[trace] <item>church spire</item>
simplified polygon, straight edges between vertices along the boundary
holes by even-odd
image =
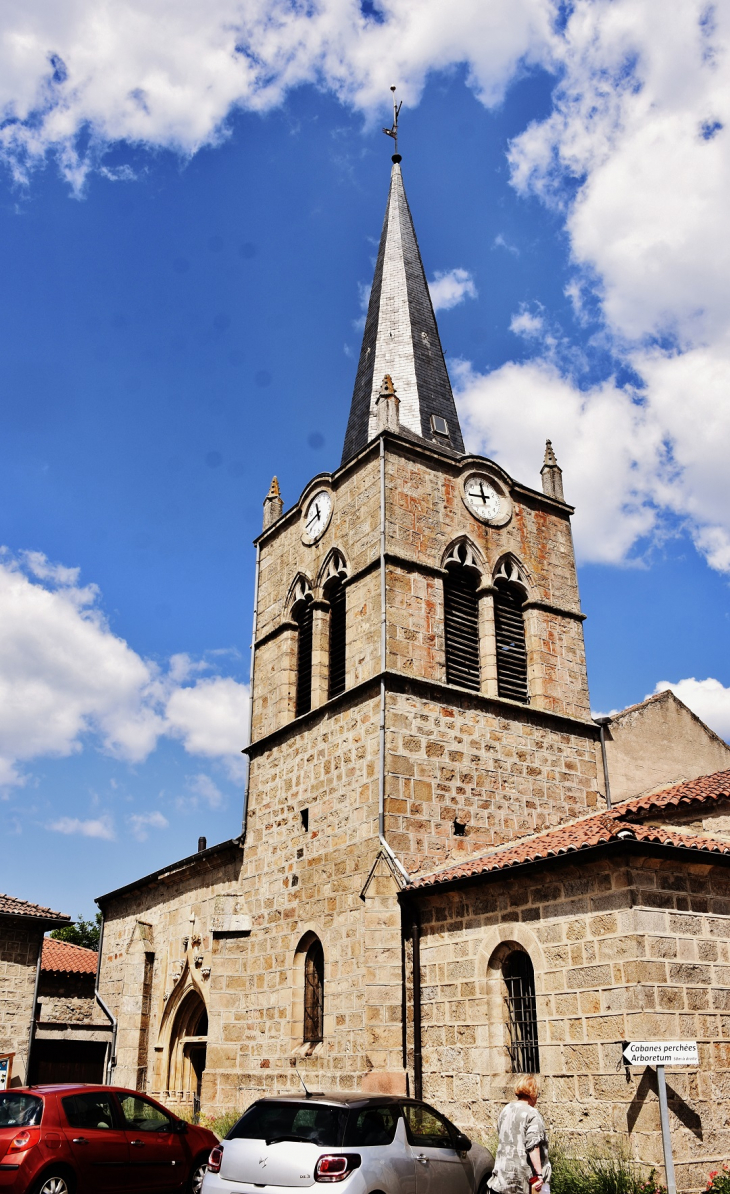
[[[389,375],[399,398],[400,433],[417,437],[460,454],[464,452],[463,440],[433,309],[402,179],[400,154],[393,154],[390,189],[373,282],[343,452],[342,463],[346,462],[378,434],[378,399],[384,375]]]

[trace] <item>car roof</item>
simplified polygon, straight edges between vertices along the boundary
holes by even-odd
[[[391,1095],[364,1094],[360,1092],[311,1092],[307,1095],[303,1092],[295,1094],[286,1094],[265,1096],[256,1103],[276,1103],[287,1102],[312,1104],[312,1103],[343,1107],[391,1104],[403,1102],[403,1098]]]

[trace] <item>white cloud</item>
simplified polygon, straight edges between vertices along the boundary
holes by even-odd
[[[693,712],[721,737],[730,741],[730,687],[725,687],[717,680],[711,677],[700,681],[692,677],[675,682],[662,681],[656,685],[655,692],[671,689]]]
[[[77,835],[110,841],[115,839],[115,833],[112,818],[108,815],[104,815],[98,818],[85,820],[64,816],[50,823],[47,827],[51,831],[67,835]]]
[[[466,298],[478,298],[478,293],[473,278],[469,271],[459,268],[455,268],[449,271],[436,271],[434,280],[429,283],[429,289],[433,306],[435,311],[450,309],[459,304]]]
[[[153,811],[153,812],[141,814],[132,814],[127,819],[133,836],[139,841],[144,841],[148,839],[150,829],[164,829],[169,827],[169,822],[165,816],[159,811]]]
[[[213,758],[235,756],[235,768],[240,769],[240,752],[247,730],[247,687],[228,677],[200,675],[211,666],[182,654],[173,656],[167,671],[138,655],[125,641],[112,632],[99,605],[99,593],[94,585],[80,586],[78,570],[52,564],[38,552],[15,557],[0,548],[0,786],[23,782],[22,765],[37,757],[64,757],[80,751],[89,738],[109,754],[132,763],[144,761],[163,734],[181,739],[188,753]]]
[[[223,794],[210,776],[204,773],[199,773],[188,777],[186,785],[191,794],[187,796],[181,796],[176,801],[176,806],[182,811],[190,811],[199,808],[201,801],[212,810],[217,810],[223,807],[226,801]]]
[[[544,330],[544,320],[542,316],[532,312],[527,308],[523,306],[518,313],[512,316],[509,327],[514,334],[529,338],[540,337]]]
[[[280,102],[287,91],[306,82],[323,85],[363,112],[386,109],[390,83],[396,78],[406,103],[415,103],[429,71],[467,62],[470,83],[484,103],[497,103],[521,62],[545,61],[555,40],[551,23],[553,7],[549,0],[457,0],[446,7],[440,0],[388,0],[382,24],[363,17],[358,0],[321,0],[316,6],[291,4],[288,0],[219,0],[213,7],[193,0],[122,0],[113,6],[85,0],[59,5],[53,0],[10,0],[0,16],[0,111],[7,121],[0,131],[0,145],[20,178],[52,148],[70,182],[79,187],[89,167],[99,163],[105,147],[116,141],[170,148],[186,156],[224,137],[226,117],[237,107],[261,112]],[[79,149],[79,131],[87,129],[89,148]]]

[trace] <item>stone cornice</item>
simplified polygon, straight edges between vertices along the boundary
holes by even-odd
[[[442,704],[465,709],[476,709],[519,722],[539,725],[561,732],[577,734],[597,741],[600,733],[599,727],[592,721],[587,721],[502,698],[491,697],[452,685],[420,678],[393,670],[389,670],[375,675],[258,739],[241,751],[253,759],[291,736],[295,736],[351,704],[377,694],[382,681],[387,693],[423,695]]]
[[[586,620],[587,615],[579,611],[575,611],[571,609],[537,599],[526,601],[523,606],[524,610],[533,608],[565,617],[581,622]]]

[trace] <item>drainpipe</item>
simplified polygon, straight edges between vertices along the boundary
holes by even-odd
[[[102,915],[100,928],[99,947],[94,994],[97,1002],[112,1025],[112,1037],[105,1065],[106,1075],[105,1073],[106,1085],[112,1085],[112,1075],[117,1063],[116,1058],[116,1048],[118,1021],[101,996],[99,991],[100,969],[101,971],[104,930],[104,916],[102,910]]]
[[[251,646],[249,692],[248,743],[250,745],[252,737],[253,705],[254,689],[254,670],[255,646],[257,631],[257,615],[259,580],[260,545],[256,544],[255,580],[253,610],[253,620]],[[250,759],[249,757],[244,796],[242,818],[242,845],[245,841],[247,826],[247,819],[250,778]]]
[[[413,961],[413,1003],[414,1069],[414,1097],[420,1100],[423,1096],[422,1063],[422,1029],[421,1006],[421,974],[420,941],[421,929],[419,911],[415,906],[411,906],[412,957]]]
[[[380,695],[379,756],[379,802],[378,829],[380,845],[393,863],[404,880],[409,883],[410,878],[407,872],[390,847],[385,836],[385,724],[386,698],[385,683],[387,634],[386,615],[386,579],[385,562],[386,528],[385,522],[386,510],[385,461],[384,437],[381,433],[379,452],[380,478],[380,586],[381,608],[381,672]]]
[[[609,716],[594,719],[600,730],[600,739],[604,778],[606,804],[609,811],[612,807],[607,756],[605,741],[605,727],[611,724],[612,720]]]
[[[43,944],[45,934],[42,934],[37,962],[32,1006],[32,1010],[28,1041],[26,1064],[25,1085],[29,1085],[30,1074],[31,1056],[35,1037],[36,1023],[36,1011],[41,972]]]

